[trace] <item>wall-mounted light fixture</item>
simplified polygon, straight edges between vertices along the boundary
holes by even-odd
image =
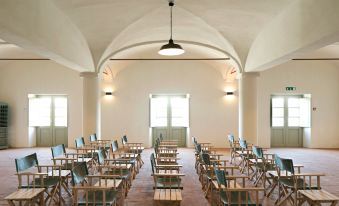
[[[226,95],[229,96],[234,95],[234,92],[228,91],[230,92],[226,92]]]
[[[105,92],[105,95],[108,96],[112,96],[113,94],[113,92]]]

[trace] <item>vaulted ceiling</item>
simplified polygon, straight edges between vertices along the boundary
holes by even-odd
[[[105,65],[107,60],[127,50],[144,48],[147,54],[154,52],[155,57],[162,58],[156,54],[159,45],[167,41],[169,37],[169,9],[166,0],[35,0],[1,0],[0,5],[0,38],[19,46],[36,54],[53,60],[70,68],[80,71],[97,71]],[[174,40],[187,46],[191,52],[188,56],[211,57],[216,53],[231,57],[241,71],[260,71],[288,60],[305,52],[319,48],[338,41],[339,35],[339,1],[335,0],[318,1],[314,0],[177,0],[174,10]],[[140,52],[128,52],[133,56]]]

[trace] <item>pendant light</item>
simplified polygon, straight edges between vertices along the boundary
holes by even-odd
[[[170,1],[169,0],[170,12],[170,30],[171,34],[170,35],[170,39],[168,43],[168,44],[163,45],[158,52],[160,55],[171,56],[180,55],[184,53],[185,52],[183,48],[178,44],[175,44],[172,38],[172,11],[174,4],[174,0]]]

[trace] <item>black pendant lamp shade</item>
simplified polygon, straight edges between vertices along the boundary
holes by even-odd
[[[170,39],[168,43],[168,44],[163,45],[158,52],[160,55],[171,56],[180,55],[184,53],[185,52],[183,48],[178,44],[175,44],[172,38],[172,9],[174,5],[174,1],[170,1],[169,3],[170,9],[170,24],[171,34]]]

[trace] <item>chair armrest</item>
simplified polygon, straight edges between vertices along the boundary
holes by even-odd
[[[246,191],[263,191],[266,189],[262,187],[239,187],[237,188],[221,188],[225,191],[239,191],[237,192]]]
[[[155,173],[153,174],[152,175],[152,176],[159,177],[174,177],[181,176],[185,176],[185,174],[181,173]]]
[[[106,186],[75,186],[71,187],[73,190],[112,190],[112,187]]]
[[[163,168],[175,168],[184,167],[181,165],[156,165],[156,167]]]
[[[104,175],[99,174],[95,175],[88,175],[85,177],[92,178],[99,178],[110,179],[118,178],[122,177],[119,175]]]
[[[325,174],[323,173],[297,173],[299,174],[295,174],[293,175],[299,177],[303,177],[310,176],[308,177],[312,176],[310,177],[315,176],[325,176]]]
[[[75,161],[78,159],[76,158],[62,157],[57,157],[50,159],[52,160],[56,160],[63,161],[61,160],[68,161],[70,160],[71,161]]]
[[[47,176],[48,174],[49,173],[42,172],[38,173],[40,172],[35,173],[33,172],[22,172],[20,173],[16,173],[15,175],[19,176],[28,175],[37,176],[42,175]]]
[[[64,166],[62,165],[40,165],[40,164],[36,167],[45,168],[61,168]]]

